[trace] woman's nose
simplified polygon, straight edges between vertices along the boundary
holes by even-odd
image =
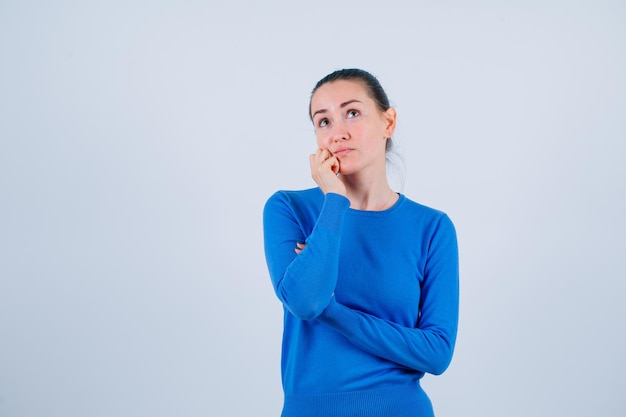
[[[331,141],[338,141],[347,140],[350,136],[346,125],[343,121],[339,121],[334,124],[332,129],[330,133],[330,137]]]

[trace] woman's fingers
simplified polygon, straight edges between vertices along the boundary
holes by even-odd
[[[302,243],[298,242],[297,241],[295,251],[298,255],[299,254],[303,251],[306,246],[306,243]]]
[[[325,163],[330,163],[330,168],[332,172],[336,175],[338,174],[339,170],[339,161],[337,157],[333,156],[325,161],[327,162]]]
[[[314,180],[320,187],[324,193],[332,192],[345,195],[345,186],[337,176],[340,169],[340,163],[337,157],[333,156],[327,149],[318,149],[315,154],[310,155],[311,174]]]

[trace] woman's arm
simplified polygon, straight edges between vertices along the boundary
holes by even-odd
[[[345,306],[333,299],[318,319],[338,331],[361,349],[414,370],[436,374],[444,372],[451,360],[456,339],[458,320],[459,296],[458,261],[458,251],[455,231],[451,221],[444,215],[431,239],[421,292],[418,322],[414,328],[409,328]]]
[[[310,235],[306,236],[293,204],[286,193],[279,193],[273,195],[268,201],[264,209],[264,235],[266,259],[274,289],[278,297],[286,308],[297,317],[304,320],[314,319],[327,307],[332,297],[337,281],[339,253],[343,220],[346,211],[349,206],[349,200],[344,196],[333,193],[326,194],[319,216]],[[306,241],[306,247],[297,255],[297,243]]]

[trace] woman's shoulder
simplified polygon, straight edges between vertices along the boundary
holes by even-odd
[[[311,189],[295,190],[279,190],[275,192],[269,197],[268,202],[281,202],[289,204],[301,204],[308,205],[312,204],[316,205],[323,202],[324,196],[322,192],[319,188],[309,188]]]
[[[447,213],[441,210],[418,202],[407,197],[402,194],[403,201],[402,201],[404,209],[410,211],[411,215],[423,220],[430,221],[435,221],[437,222],[442,221],[451,222]]]
[[[265,211],[272,210],[287,211],[293,213],[296,217],[311,216],[316,217],[320,211],[324,201],[324,195],[320,188],[312,188],[301,190],[280,190],[273,193],[268,199],[265,205]]]

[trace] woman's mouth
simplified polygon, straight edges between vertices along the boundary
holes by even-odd
[[[339,157],[344,156],[351,152],[353,150],[349,148],[337,148],[333,153],[334,156]]]

